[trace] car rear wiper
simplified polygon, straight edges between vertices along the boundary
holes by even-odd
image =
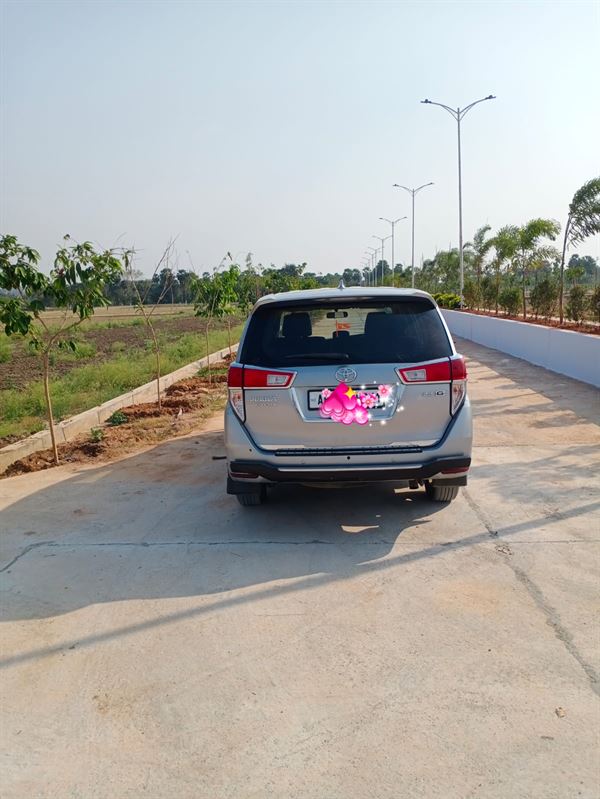
[[[335,361],[344,360],[349,360],[349,355],[346,353],[337,353],[301,353],[283,356],[286,360],[299,359],[331,360]]]

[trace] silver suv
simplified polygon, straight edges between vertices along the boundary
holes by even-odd
[[[242,505],[258,505],[265,500],[267,487],[278,483],[311,484],[344,484],[387,481],[401,487],[424,487],[428,497],[437,502],[450,502],[466,482],[471,459],[472,427],[465,360],[456,351],[444,320],[433,298],[425,292],[403,288],[343,288],[297,291],[265,296],[256,303],[242,336],[236,361],[229,367],[225,435],[228,466],[227,493],[235,494]]]

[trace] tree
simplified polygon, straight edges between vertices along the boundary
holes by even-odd
[[[582,270],[579,273],[583,279],[582,282],[595,286],[600,282],[600,266],[595,258],[589,255],[581,256],[577,254],[573,254],[569,260],[567,267],[567,274],[569,269],[576,268]]]
[[[493,246],[493,238],[486,239],[486,235],[490,232],[491,226],[487,224],[478,228],[473,237],[473,242],[467,242],[463,247],[471,250],[471,266],[475,273],[476,279],[476,291],[474,295],[478,302],[481,297],[481,286],[482,272],[485,265],[485,259],[489,251]]]
[[[541,243],[542,239],[547,238],[553,241],[561,230],[557,222],[547,219],[537,218],[531,220],[521,227],[513,226],[506,226],[500,230],[494,239],[494,244],[499,261],[498,271],[502,262],[509,260],[513,269],[521,275],[521,285],[523,320],[527,317],[526,298],[526,292],[529,275],[532,269],[539,268],[547,258],[556,254],[555,249]]]
[[[501,271],[504,264],[508,261],[511,265],[515,257],[517,251],[518,237],[518,228],[513,225],[508,225],[501,228],[492,239],[495,252],[495,257],[492,262],[492,266],[495,276],[495,311],[497,316],[500,302],[500,285]]]
[[[467,277],[464,282],[464,287],[463,294],[466,307],[474,309],[478,307],[481,300],[481,290],[471,277]]]
[[[592,314],[596,321],[600,322],[600,285],[597,285],[594,290],[590,299],[589,304],[590,310]]]
[[[205,317],[205,334],[207,365],[209,377],[209,382],[212,382],[212,374],[210,360],[209,330],[214,318],[221,318],[229,314],[230,297],[227,283],[219,273],[215,272],[212,276],[204,276],[195,280],[193,286],[195,315]]]
[[[582,242],[590,236],[600,233],[600,177],[587,181],[574,195],[570,205],[564,232],[562,253],[560,269],[559,312],[560,323],[563,324],[564,312],[563,308],[564,296],[564,268],[567,249]]]
[[[156,368],[157,407],[160,412],[162,406],[160,384],[161,371],[160,362],[160,344],[152,318],[158,306],[172,289],[174,277],[170,265],[170,261],[173,255],[174,247],[174,240],[170,240],[161,257],[156,265],[149,281],[144,281],[144,289],[139,281],[134,280],[133,276],[134,272],[133,266],[135,253],[131,250],[125,252],[125,260],[126,272],[130,277],[130,281],[135,293],[136,299],[135,306],[137,311],[141,316],[152,337]]]
[[[183,269],[178,269],[175,276],[177,288],[177,292],[178,302],[187,303],[190,301],[191,293],[191,284],[194,274],[192,271]]]
[[[531,220],[518,229],[517,240],[517,248],[518,252],[517,261],[521,271],[522,281],[522,293],[523,317],[525,321],[527,312],[526,303],[526,291],[529,273],[531,269],[538,268],[545,259],[555,254],[554,248],[539,244],[541,239],[547,238],[553,241],[560,231],[560,225],[553,220],[538,218]]]
[[[498,301],[500,305],[508,315],[515,315],[517,312],[519,304],[519,289],[515,286],[506,285],[499,294]]]
[[[530,303],[535,316],[541,315],[545,318],[550,318],[555,311],[558,295],[558,286],[556,280],[551,276],[547,275],[535,285],[531,292],[530,299]]]
[[[580,282],[581,278],[585,276],[585,270],[584,266],[576,262],[572,265],[570,260],[565,272],[567,279],[571,284],[575,285]]]
[[[481,301],[485,310],[490,311],[494,306],[498,314],[498,289],[496,281],[491,274],[485,274],[482,279],[481,290]]]
[[[441,250],[437,252],[433,260],[429,262],[429,273],[430,290],[457,293],[459,288],[459,267],[460,261],[458,249],[454,248],[447,250]],[[427,273],[427,266],[428,262],[424,262],[421,272]]]
[[[265,288],[268,293],[277,293],[295,290],[302,288],[308,288],[311,286],[306,284],[306,279],[303,278],[303,273],[307,265],[305,262],[299,265],[293,264],[286,264],[278,270],[272,263],[270,268],[264,270],[263,275]]]
[[[39,253],[30,247],[20,245],[15,236],[6,235],[0,238],[0,288],[13,293],[9,297],[0,297],[0,320],[8,336],[18,334],[27,338],[31,349],[41,357],[46,408],[55,464],[59,463],[50,390],[50,356],[54,348],[76,350],[77,345],[72,336],[76,328],[85,320],[92,316],[96,307],[110,305],[105,293],[106,286],[117,281],[124,266],[114,250],[98,252],[90,242],[71,244],[69,235],[64,237],[65,245],[57,251],[49,277],[38,270]],[[49,305],[63,311],[57,322],[49,323],[41,315]]]
[[[569,318],[577,323],[583,320],[586,304],[586,292],[584,287],[580,285],[574,285],[570,290],[569,295],[569,299],[566,305],[566,311]]]
[[[346,268],[343,273],[342,278],[344,282],[345,286],[360,286],[361,280],[361,273],[359,269]]]
[[[228,346],[230,358],[232,356],[231,333],[231,318],[235,310],[235,306],[238,300],[238,295],[237,290],[240,272],[237,264],[232,264],[229,269],[220,276],[222,287],[222,296],[220,306],[222,313],[221,315],[226,317],[228,336]]]

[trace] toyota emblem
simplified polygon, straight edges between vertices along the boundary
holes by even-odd
[[[349,384],[355,381],[357,377],[357,373],[354,369],[347,367],[341,367],[336,371],[335,376],[338,382],[342,383]]]

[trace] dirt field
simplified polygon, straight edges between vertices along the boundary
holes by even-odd
[[[110,306],[103,308],[98,308],[94,315],[94,321],[120,321],[137,317],[136,309],[132,306]],[[193,316],[194,312],[194,305],[184,304],[161,304],[157,308],[153,315],[156,317],[167,317],[177,315]],[[62,317],[62,311],[56,310],[49,310],[41,314],[46,321],[56,321]]]
[[[150,342],[150,336],[147,328],[138,317],[122,315],[119,319],[139,319],[140,324],[118,324],[114,327],[97,327],[93,325],[81,328],[77,334],[77,339],[85,344],[91,345],[93,350],[88,357],[74,357],[57,353],[53,369],[53,376],[61,376],[86,363],[102,363],[122,352],[132,353],[137,350],[146,350],[146,342]],[[31,353],[24,342],[18,342],[12,352],[10,360],[0,364],[0,388],[5,389],[13,388],[22,389],[30,382],[41,379],[41,361]],[[155,330],[164,340],[173,341],[185,333],[204,333],[204,321],[194,316],[180,316],[172,318],[174,314],[167,314],[154,321]],[[226,329],[226,322],[216,319],[211,325],[211,329],[216,330]],[[238,322],[233,320],[232,325]]]

